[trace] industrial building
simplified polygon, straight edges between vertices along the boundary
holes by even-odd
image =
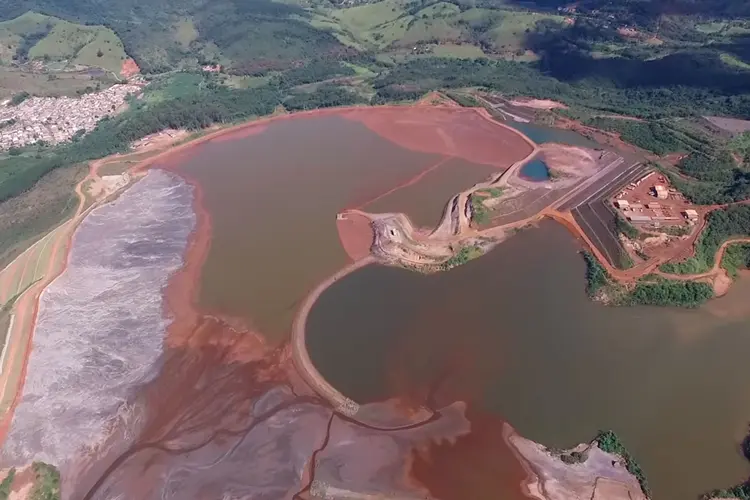
[[[653,193],[656,198],[661,199],[668,199],[669,194],[668,190],[666,186],[657,184],[653,188]]]
[[[699,217],[699,215],[697,211],[693,209],[688,209],[683,212],[684,217],[689,220],[692,221],[696,221]]]

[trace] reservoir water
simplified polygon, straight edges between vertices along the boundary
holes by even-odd
[[[369,266],[339,281],[323,294],[309,316],[307,340],[312,359],[324,376],[345,394],[361,402],[402,395],[420,398],[437,385],[439,402],[467,399],[471,408],[504,417],[524,436],[549,446],[568,447],[591,439],[599,429],[611,428],[619,434],[643,466],[657,499],[695,498],[705,491],[744,480],[750,470],[738,451],[738,444],[745,435],[750,414],[750,366],[744,360],[750,349],[750,321],[731,304],[745,302],[741,295],[732,294],[706,309],[691,311],[650,308],[609,308],[591,302],[584,294],[584,266],[576,243],[564,229],[550,222],[511,238],[489,254],[449,272],[425,276],[401,269]]]
[[[550,174],[549,169],[543,160],[535,159],[526,164],[521,168],[520,175],[529,180],[538,182],[545,181],[550,179]]]
[[[550,223],[514,236],[488,255],[446,273],[424,276],[400,269],[371,266],[342,279],[323,294],[310,315],[307,340],[315,366],[342,392],[363,403],[394,396],[422,398],[436,386],[439,403],[467,400],[471,411],[511,423],[522,435],[550,446],[566,447],[591,439],[600,428],[617,430],[646,471],[656,499],[693,498],[704,491],[742,481],[750,471],[737,449],[750,421],[750,367],[744,357],[750,350],[750,326],[740,284],[727,296],[698,311],[645,308],[614,309],[591,303],[584,293],[584,270],[576,242],[560,227]],[[336,213],[348,208],[378,211],[403,211],[419,225],[433,225],[449,196],[492,174],[491,168],[440,155],[411,151],[390,143],[360,123],[334,116],[319,116],[274,122],[246,137],[201,145],[176,168],[198,184],[213,227],[210,251],[202,271],[199,305],[201,309],[239,319],[274,343],[286,340],[294,313],[307,292],[348,262],[336,231]],[[556,134],[567,132],[550,129],[549,141],[570,143]]]
[[[538,144],[551,143],[556,143],[593,148],[601,148],[601,146],[595,142],[574,131],[562,129],[536,124],[511,121],[507,121],[506,124],[522,132]]]
[[[448,156],[410,151],[385,140],[361,124],[335,115],[308,117],[272,122],[265,129],[251,130],[252,134],[226,141],[211,141],[192,151],[189,158],[180,161],[177,169],[202,186],[204,204],[211,217],[212,231],[211,248],[204,266],[199,305],[210,311],[242,319],[270,340],[279,341],[287,336],[299,301],[318,283],[342,267],[348,261],[339,241],[335,215],[348,207],[376,211],[403,211],[419,224],[429,226],[436,222],[450,196],[485,178],[497,169]]]

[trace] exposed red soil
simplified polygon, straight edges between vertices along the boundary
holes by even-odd
[[[122,64],[120,72],[120,75],[126,78],[130,78],[135,75],[140,73],[140,69],[136,62],[131,58],[127,58]]]
[[[355,213],[346,213],[343,219],[337,219],[336,223],[338,232],[339,238],[344,249],[352,261],[358,261],[368,256],[374,239],[374,234],[369,219],[362,215]]]
[[[526,156],[533,150],[533,146],[518,132],[493,120],[489,116],[482,113],[484,109],[423,106],[425,107],[387,107],[371,109],[359,108],[343,111],[342,116],[360,122],[381,136],[405,148],[417,151],[457,157],[476,163],[492,165],[503,169]]]

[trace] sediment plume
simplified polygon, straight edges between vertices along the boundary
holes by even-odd
[[[499,498],[506,500],[529,500],[521,489],[521,484],[527,481],[528,473],[516,456],[503,434],[504,421],[492,415],[469,411],[467,415],[472,431],[454,441],[435,442],[428,446],[416,449],[412,458],[412,474],[415,481],[426,486],[434,497],[444,500],[491,500]]]

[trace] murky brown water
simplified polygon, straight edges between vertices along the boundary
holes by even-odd
[[[750,369],[743,356],[750,351],[750,321],[744,312],[743,285],[699,312],[645,308],[610,309],[589,302],[583,291],[583,266],[575,244],[563,229],[549,224],[509,240],[488,256],[448,273],[427,277],[396,269],[369,267],[343,280],[323,295],[311,314],[308,338],[312,355],[320,370],[344,393],[364,402],[405,394],[420,398],[436,387],[438,402],[467,399],[476,411],[506,418],[525,436],[552,446],[569,446],[589,439],[602,427],[619,432],[647,472],[657,498],[692,498],[705,490],[737,482],[747,476],[748,468],[735,449],[750,419],[750,396],[747,391]],[[444,157],[408,151],[386,141],[359,124],[331,115],[272,123],[264,132],[245,138],[202,146],[179,169],[200,183],[213,227],[211,247],[203,272],[200,307],[252,321],[251,327],[275,341],[285,338],[298,303],[312,287],[347,262],[336,233],[335,214],[348,207],[407,212],[419,225],[436,221],[448,196],[488,176],[490,169],[453,160],[428,172]],[[408,184],[423,173],[420,183]]]
[[[402,212],[408,214],[413,224],[422,227],[432,229],[437,226],[441,219],[447,203],[457,192],[469,188],[479,182],[485,181],[501,173],[496,167],[474,164],[458,158],[445,158],[415,183],[398,189],[366,204],[361,208],[366,211],[375,213],[390,212]]]
[[[486,256],[447,273],[425,276],[399,269],[371,266],[346,277],[322,295],[309,317],[308,342],[313,361],[332,384],[356,400],[369,401],[407,392],[420,397],[437,383],[440,400],[469,399],[472,408],[503,416],[524,436],[550,446],[567,447],[592,438],[599,429],[616,429],[644,468],[657,499],[696,498],[701,492],[743,480],[750,470],[736,449],[750,422],[750,367],[745,358],[750,349],[750,311],[746,306],[746,282],[704,310],[690,311],[649,308],[608,308],[590,302],[584,294],[584,267],[576,243],[564,229],[550,222],[512,238]]]
[[[344,265],[347,258],[338,240],[335,217],[340,210],[358,206],[405,182],[440,160],[441,156],[413,152],[393,145],[358,123],[333,116],[274,122],[264,132],[241,139],[204,145],[179,168],[203,186],[206,208],[212,217],[213,231],[211,248],[203,273],[201,306],[227,314],[250,319],[254,328],[277,340],[287,335],[297,304],[311,288]],[[418,207],[421,199],[414,197],[412,207]]]

